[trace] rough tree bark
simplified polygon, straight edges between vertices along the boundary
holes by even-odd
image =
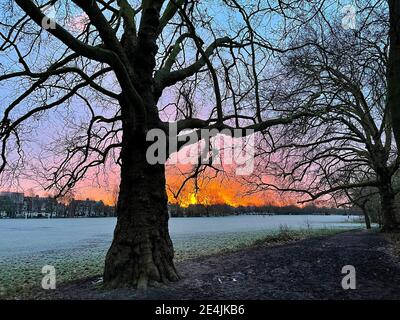
[[[399,232],[400,227],[397,221],[396,215],[396,211],[395,198],[396,194],[392,188],[391,184],[383,184],[379,189],[381,200],[381,207],[382,211],[383,223],[382,232]]]
[[[117,208],[118,220],[114,235],[114,239],[106,258],[104,277],[105,284],[112,287],[125,286],[136,286],[140,289],[145,289],[147,285],[158,282],[178,281],[178,276],[173,263],[174,251],[168,231],[168,222],[167,197],[165,187],[165,171],[164,165],[149,165],[145,158],[147,145],[144,139],[136,133],[124,134],[124,145],[122,151],[122,160],[120,193]]]
[[[398,148],[400,149],[400,1],[396,0],[389,0],[390,20],[390,31],[389,35],[390,41],[390,45],[388,67],[388,104],[391,112],[393,129]]]

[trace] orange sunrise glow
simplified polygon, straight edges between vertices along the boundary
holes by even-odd
[[[248,206],[258,206],[270,205],[277,206],[298,205],[297,200],[288,194],[282,195],[280,193],[272,191],[266,191],[250,194],[246,186],[241,183],[240,177],[236,176],[229,171],[217,175],[212,171],[207,171],[198,179],[197,190],[193,179],[189,180],[182,189],[177,197],[177,193],[191,168],[188,164],[187,165],[167,166],[166,174],[167,182],[167,192],[169,203],[173,204],[177,204],[185,208],[191,205],[201,204],[206,206],[215,205],[221,205],[225,204],[233,207]],[[74,198],[82,200],[87,199],[102,201],[107,205],[113,206],[116,205],[119,180],[117,169],[113,174],[108,175],[107,179],[88,178],[78,184],[73,193]],[[21,191],[29,194],[31,193],[43,196],[50,196],[51,194],[46,193],[39,189],[27,185]]]

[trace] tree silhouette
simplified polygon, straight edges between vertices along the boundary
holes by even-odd
[[[296,110],[275,110],[260,94],[267,79],[265,70],[271,66],[274,54],[289,50],[281,40],[299,20],[293,19],[293,24],[279,24],[279,19],[287,19],[284,10],[291,10],[293,5],[280,2],[225,0],[216,6],[207,1],[161,0],[99,0],[47,1],[15,0],[3,4],[0,50],[2,54],[0,81],[20,92],[16,95],[9,93],[0,124],[0,171],[5,175],[24,165],[26,142],[31,139],[33,122],[50,120],[53,110],[65,110],[63,130],[48,150],[53,151],[54,157],[46,162],[42,156],[40,162],[46,169],[43,175],[47,189],[54,189],[62,196],[95,168],[114,160],[120,166],[120,184],[117,208],[118,219],[113,241],[106,258],[104,274],[104,283],[112,287],[130,285],[145,288],[149,283],[175,281],[179,279],[173,261],[173,247],[168,231],[168,218],[164,163],[150,164],[145,157],[151,142],[145,138],[151,129],[161,129],[168,135],[172,120],[178,128],[173,137],[197,138],[201,129],[225,129],[226,134],[233,134],[233,129],[263,131],[275,125],[289,123],[313,113],[307,101],[302,101]],[[319,1],[299,1],[299,9],[292,10],[301,17],[319,10]],[[52,19],[46,15],[50,4],[56,16]],[[180,143],[174,148],[167,148],[172,152],[179,150],[185,143]],[[42,136],[53,132],[50,126]]]
[[[250,178],[255,191],[269,189],[302,194],[301,202],[314,201],[320,198],[329,198],[342,204],[348,200],[349,191],[354,195],[366,190],[373,190],[379,194],[383,223],[383,231],[399,231],[398,214],[396,196],[400,191],[395,184],[395,178],[400,166],[399,152],[394,141],[390,102],[391,85],[386,73],[391,69],[388,36],[389,24],[387,5],[381,1],[377,1],[372,9],[367,7],[363,12],[359,12],[359,26],[357,30],[348,30],[328,19],[315,19],[313,25],[306,26],[299,37],[293,40],[300,43],[315,38],[315,44],[286,54],[283,60],[281,91],[287,91],[283,99],[275,93],[276,105],[289,103],[288,95],[292,94],[292,100],[315,96],[314,104],[326,108],[327,112],[307,119],[307,121],[290,124],[282,127],[280,131],[273,134],[274,140],[264,138],[264,148],[258,153],[263,155],[262,168],[257,173],[255,179]],[[262,173],[285,178],[279,183],[266,181],[262,179]]]

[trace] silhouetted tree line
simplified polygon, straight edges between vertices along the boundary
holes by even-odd
[[[303,215],[307,214],[316,215],[362,215],[362,211],[357,208],[334,208],[320,207],[313,205],[308,205],[303,207],[295,206],[295,205],[279,207],[280,206],[269,205],[257,207],[255,206],[245,206],[233,207],[227,204],[206,206],[201,204],[191,205],[186,208],[181,207],[178,205],[169,205],[170,217],[209,217],[218,216],[241,215],[246,214],[269,215]]]

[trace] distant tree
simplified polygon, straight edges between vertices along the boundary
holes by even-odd
[[[377,207],[373,207],[374,204],[379,203],[379,192],[376,188],[364,187],[362,188],[358,188],[350,190],[346,190],[349,199],[351,203],[355,205],[361,209],[364,215],[365,224],[367,229],[371,229],[371,220],[374,222],[380,221],[382,220],[377,218],[381,216],[381,210],[379,204]]]
[[[342,201],[346,199],[346,192],[355,189],[375,188],[379,192],[384,231],[400,231],[398,220],[398,209],[395,199],[399,191],[394,184],[395,175],[400,165],[399,153],[393,138],[392,122],[387,101],[387,91],[388,31],[387,9],[383,4],[379,7],[367,10],[358,19],[364,21],[357,30],[346,30],[339,24],[318,20],[313,27],[307,26],[302,34],[302,39],[295,39],[301,42],[315,41],[315,47],[307,47],[288,53],[283,61],[283,79],[282,84],[275,94],[276,103],[286,104],[290,101],[314,97],[314,104],[327,109],[326,113],[287,125],[277,132],[273,141],[265,139],[266,149],[259,151],[265,160],[260,163],[270,175],[284,177],[282,185],[263,181],[260,172],[255,184],[257,189],[274,188],[281,191],[294,191],[304,195],[302,202],[312,201],[328,196],[334,201]]]
[[[6,197],[1,197],[0,200],[0,206],[1,210],[5,212],[6,216],[10,218],[15,218],[17,213],[18,213],[18,209],[16,205],[10,198]]]

